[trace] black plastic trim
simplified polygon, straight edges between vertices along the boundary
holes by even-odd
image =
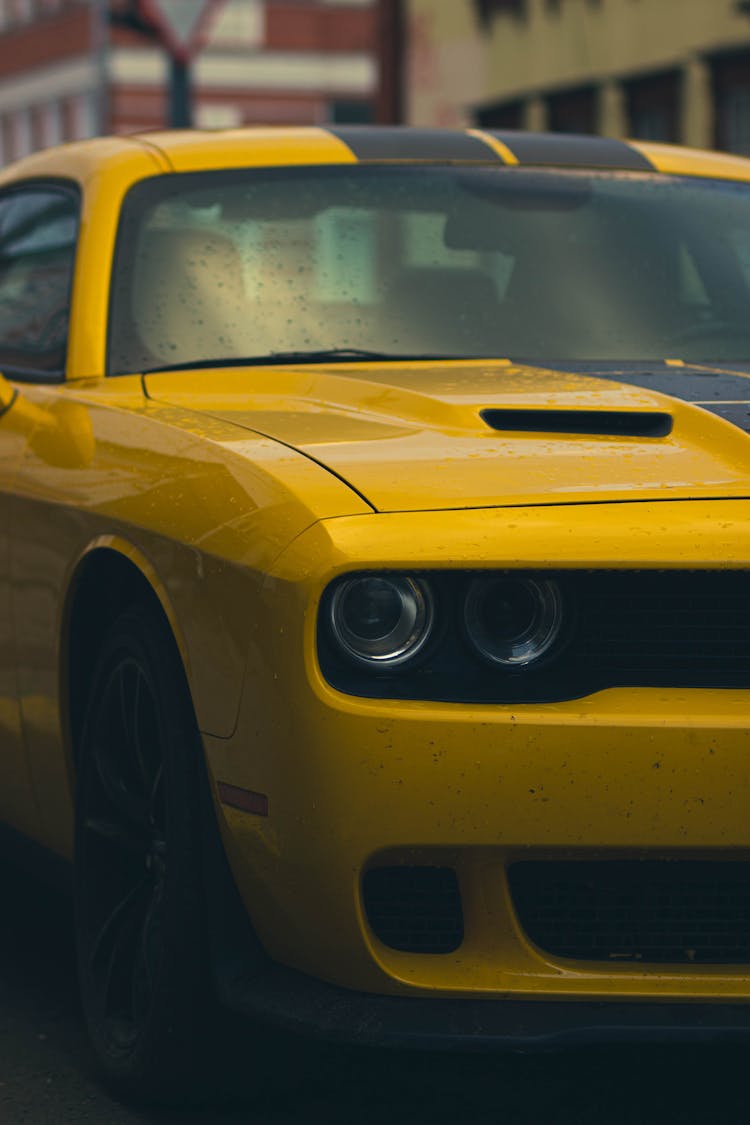
[[[435,865],[409,865],[374,866],[363,873],[361,892],[364,909],[371,930],[382,943],[392,949],[428,955],[444,955],[459,949],[464,939],[463,909],[457,876],[454,868]]]
[[[480,411],[481,418],[491,427],[499,431],[581,434],[595,436],[621,436],[647,438],[664,438],[672,432],[673,419],[670,414],[663,412],[582,410],[510,409],[492,408]]]
[[[289,1032],[357,1045],[465,1052],[541,1049],[622,1043],[651,1043],[749,1041],[750,1037],[750,1005],[691,1002],[674,1003],[630,1001],[459,999],[384,996],[351,991],[269,962],[263,972],[243,979],[224,980],[218,996],[221,1003],[236,1012]]]
[[[520,926],[536,946],[556,958],[602,962],[606,964],[630,962],[642,965],[723,965],[746,966],[750,963],[750,863],[742,860],[659,860],[639,858],[635,860],[524,860],[510,864],[507,873],[512,902]]]

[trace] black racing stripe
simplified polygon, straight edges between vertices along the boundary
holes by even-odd
[[[522,165],[546,165],[580,167],[596,167],[638,171],[655,171],[653,164],[641,153],[625,142],[611,138],[573,134],[539,134],[531,132],[484,130],[508,147]]]
[[[565,369],[578,375],[589,376],[653,390],[687,402],[704,404],[716,400],[735,403],[750,402],[750,377],[739,374],[706,372],[680,368],[664,368],[645,371],[612,370],[604,371],[582,371],[570,364]]]
[[[744,403],[718,403],[714,404],[704,403],[699,403],[703,408],[715,414],[750,434],[750,402]]]
[[[750,374],[733,374],[728,371],[705,371],[681,368],[659,368],[641,371],[581,369],[573,365],[549,365],[550,369],[565,370],[582,377],[591,377],[652,390],[698,406],[724,419],[750,434]]]
[[[484,141],[461,130],[425,129],[397,126],[376,127],[360,126],[326,126],[326,130],[345,143],[360,161],[408,160],[423,161],[474,161],[503,163],[500,155]]]

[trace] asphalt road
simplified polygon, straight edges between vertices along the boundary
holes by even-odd
[[[63,899],[4,865],[0,869],[0,1125],[138,1125],[164,1123],[193,1125],[309,1125],[496,1125],[651,1125],[750,1122],[749,1048],[644,1048],[579,1050],[545,1055],[519,1055],[484,1058],[336,1050],[314,1053],[306,1075],[291,1074],[287,1092],[271,1101],[257,1100],[246,1084],[252,1045],[237,1025],[223,1029],[230,1050],[221,1052],[225,1062],[215,1073],[216,1103],[209,1108],[187,1111],[138,1111],[118,1104],[99,1085],[92,1070],[76,997],[68,907]]]

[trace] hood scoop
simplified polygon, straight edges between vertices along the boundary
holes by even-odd
[[[350,485],[379,513],[496,507],[748,497],[750,493],[750,419],[746,432],[704,408],[733,397],[693,402],[609,378],[466,360],[443,365],[429,363],[294,367],[220,369],[212,373],[167,372],[144,378],[154,411],[165,405],[185,413],[185,428],[195,426],[195,414],[202,415],[199,434],[210,438],[217,421],[216,441],[227,448],[221,456],[262,458],[252,471],[259,502],[281,504],[281,512],[302,501],[306,467],[288,452],[293,448]],[[281,486],[265,495],[260,482],[273,477],[278,461]],[[679,369],[671,376],[677,389],[681,386]],[[750,409],[750,378],[743,401]]]
[[[625,411],[490,408],[480,411],[480,417],[496,431],[648,438],[664,438],[672,432],[673,418],[669,413],[652,411]]]

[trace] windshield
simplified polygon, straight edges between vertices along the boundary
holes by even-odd
[[[347,166],[217,171],[156,177],[136,185],[125,200],[114,268],[108,364],[110,374],[220,361],[245,361],[281,353],[296,360],[346,357],[500,357],[531,361],[750,360],[750,190],[743,184],[645,174],[457,166]]]

